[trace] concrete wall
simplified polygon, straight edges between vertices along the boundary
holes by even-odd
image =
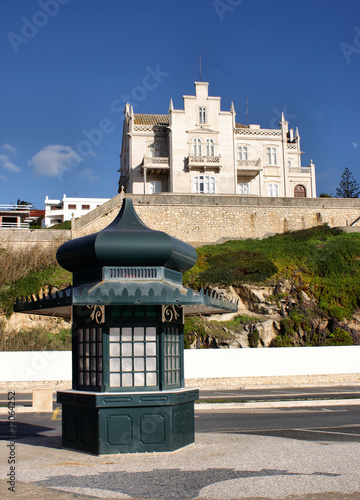
[[[13,248],[18,248],[31,247],[39,244],[44,245],[60,244],[65,241],[69,240],[71,237],[71,230],[45,230],[35,229],[31,230],[25,229],[0,229],[0,247],[5,247],[9,245]]]
[[[346,346],[342,347],[302,347],[258,349],[223,349],[185,350],[185,379],[197,380],[196,384],[203,379],[226,379],[229,385],[229,380],[233,379],[241,381],[245,379],[270,378],[278,377],[279,380],[293,377],[293,380],[299,380],[303,377],[311,377],[315,380],[317,376],[322,376],[324,380],[337,380],[333,376],[342,376],[353,374],[356,380],[360,381],[360,346]],[[67,351],[53,352],[47,352],[0,352],[0,386],[5,382],[23,382],[32,381],[36,383],[43,381],[71,381],[71,352]]]
[[[360,216],[360,199],[312,198],[274,198],[227,195],[180,195],[176,194],[136,195],[125,194],[127,198],[132,198],[137,214],[150,228],[161,230],[190,243],[197,244],[213,243],[234,238],[262,238],[270,234],[307,228],[327,223],[332,227],[349,226]],[[119,195],[87,215],[75,221],[74,234],[79,237],[102,229],[115,218],[121,205],[122,196]]]

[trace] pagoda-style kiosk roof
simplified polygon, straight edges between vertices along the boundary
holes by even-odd
[[[137,215],[130,199],[125,198],[119,214],[109,226],[99,232],[65,242],[58,250],[57,258],[60,265],[73,273],[73,286],[55,294],[35,299],[18,299],[14,307],[15,312],[71,317],[71,305],[95,305],[155,304],[162,305],[174,304],[184,306],[185,315],[194,314],[209,314],[219,312],[236,312],[238,307],[237,301],[229,299],[215,292],[193,291],[182,286],[182,273],[191,268],[196,262],[197,257],[195,249],[190,245],[161,231],[153,230],[146,226]]]

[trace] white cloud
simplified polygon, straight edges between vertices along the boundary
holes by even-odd
[[[17,173],[21,172],[21,168],[16,165],[13,162],[9,161],[5,161],[3,164],[3,168],[11,172],[13,172]]]
[[[99,179],[100,177],[101,176],[94,175],[93,169],[87,168],[85,169],[79,173],[78,177],[81,179],[87,180],[89,182],[93,182]]]
[[[12,162],[10,160],[8,156],[6,155],[0,154],[0,163],[4,169],[8,170],[10,172],[17,173],[21,172],[21,168]]]
[[[352,142],[352,146],[356,149],[358,146],[359,145],[355,142]]]
[[[41,150],[36,154],[32,158],[28,163],[33,166],[33,171],[35,175],[44,175],[50,177],[61,176],[66,172],[70,171],[82,161],[80,156],[69,146],[61,145],[48,145]]]
[[[7,180],[7,177],[6,177],[1,174],[0,175],[0,180]]]
[[[1,148],[6,150],[13,154],[17,153],[16,152],[16,148],[10,144],[8,143],[4,143],[1,147]]]

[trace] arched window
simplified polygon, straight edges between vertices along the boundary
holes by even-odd
[[[248,147],[246,146],[238,146],[237,151],[237,159],[240,160],[248,160]]]
[[[294,189],[294,197],[303,198],[307,197],[306,196],[306,188],[302,185],[296,185]]]
[[[193,192],[196,193],[215,193],[216,191],[216,181],[214,176],[202,175],[198,175],[200,176],[195,176],[193,179]]]
[[[215,152],[215,148],[214,150],[215,144],[213,139],[206,139],[206,156],[214,156]]]
[[[202,142],[200,138],[194,138],[193,141],[193,156],[201,156],[202,154]]]

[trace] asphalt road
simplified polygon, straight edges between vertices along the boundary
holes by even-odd
[[[327,442],[360,442],[360,419],[359,406],[345,406],[337,407],[324,405],[323,407],[306,407],[271,409],[262,409],[256,410],[252,409],[230,410],[223,411],[220,409],[209,412],[197,411],[195,421],[197,433],[207,432],[229,434],[251,434],[261,436],[281,437],[290,439]]]
[[[324,442],[360,442],[360,419],[359,406],[353,406],[349,405],[339,407],[330,406],[316,407],[306,407],[271,409],[256,409],[211,410],[196,410],[195,415],[195,433],[238,434],[279,437],[291,439]],[[16,439],[25,443],[28,438],[40,437],[42,441],[46,435],[50,440],[56,436],[61,436],[61,413],[56,411],[52,413],[18,413],[16,420]],[[9,439],[6,415],[2,415],[0,423],[0,438]]]

